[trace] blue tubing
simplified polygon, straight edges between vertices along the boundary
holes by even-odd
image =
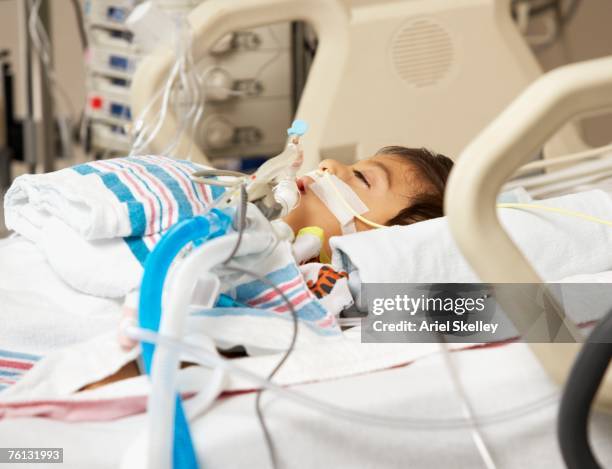
[[[161,239],[146,259],[139,300],[139,324],[141,328],[149,329],[156,332],[159,330],[162,308],[162,294],[166,276],[173,261],[183,248],[191,242],[197,244],[221,235],[225,234],[231,225],[231,216],[218,210],[214,209],[204,216],[199,216],[182,221],[171,227]],[[176,393],[173,452],[173,469],[195,469],[199,467],[195,450],[180,396]],[[155,344],[147,343],[142,343],[142,355],[146,373],[150,375],[153,356],[155,351]]]

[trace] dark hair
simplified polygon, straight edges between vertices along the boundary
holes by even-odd
[[[410,198],[410,205],[403,209],[385,224],[389,225],[406,225],[443,216],[444,193],[446,184],[454,162],[444,155],[433,152],[425,148],[409,148],[401,146],[387,146],[378,151],[375,155],[391,155],[399,157],[407,161],[421,178],[421,193]]]

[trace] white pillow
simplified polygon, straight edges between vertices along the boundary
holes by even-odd
[[[335,266],[357,275],[362,283],[450,283],[479,282],[478,278],[459,251],[449,230],[447,219],[443,217],[407,226],[396,226],[331,238],[330,243],[333,252],[332,262]],[[543,279],[550,281],[578,274],[595,273],[612,269],[612,227],[556,213],[532,210],[506,208],[498,210],[501,222],[512,238]],[[534,203],[586,213],[607,220],[612,220],[612,201],[609,195],[599,189],[540,201]]]

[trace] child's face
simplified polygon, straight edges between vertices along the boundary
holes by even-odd
[[[409,205],[410,197],[419,190],[419,182],[410,164],[400,157],[392,155],[378,155],[371,158],[363,160],[351,165],[345,165],[333,160],[323,160],[319,165],[319,169],[328,170],[349,185],[352,189],[367,206],[369,211],[362,215],[366,218],[379,224],[384,224]],[[326,239],[341,234],[341,228],[338,221],[325,205],[309,187],[314,181],[307,176],[298,179],[298,185],[301,190],[300,204],[284,219],[295,232],[306,226],[320,226],[325,232]],[[355,219],[355,224],[358,231],[370,229],[365,223]]]

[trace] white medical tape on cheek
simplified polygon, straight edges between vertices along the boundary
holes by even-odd
[[[306,174],[316,181],[308,186],[326,206],[339,221],[343,234],[354,233],[356,229],[354,221],[354,213],[356,213],[360,215],[367,212],[368,208],[352,189],[349,185],[334,175],[328,174],[325,178],[317,171]],[[336,191],[338,191],[344,200],[339,200],[338,195]],[[346,204],[350,206],[354,212],[351,212]],[[335,188],[331,186],[334,184]]]

